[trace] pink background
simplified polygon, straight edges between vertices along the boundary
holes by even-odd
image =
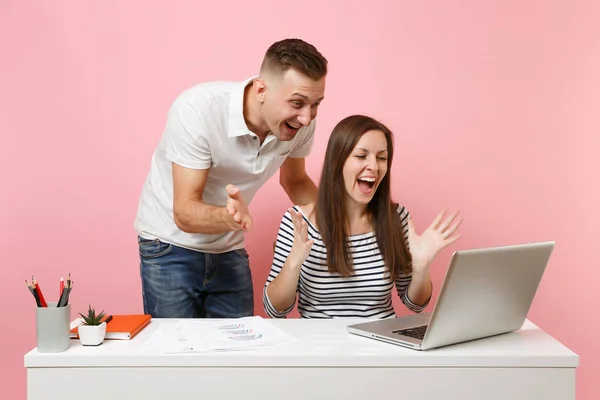
[[[318,181],[328,134],[337,121],[351,113],[366,113],[382,119],[396,133],[397,155],[393,169],[393,196],[410,209],[421,231],[442,207],[459,208],[464,216],[463,239],[440,255],[434,267],[435,297],[453,249],[544,240],[558,242],[530,314],[530,319],[581,356],[577,377],[578,399],[592,400],[600,394],[593,380],[600,366],[598,303],[598,245],[592,235],[599,224],[600,192],[597,181],[600,122],[600,3],[593,1],[356,1],[324,2],[240,1],[234,6],[229,2],[172,1],[154,5],[147,1],[107,2],[3,0],[0,4],[0,183],[0,244],[2,276],[0,283],[0,373],[2,399],[25,399],[26,375],[22,357],[35,345],[35,307],[23,281],[35,274],[50,301],[56,299],[59,275],[71,272],[76,284],[72,294],[73,318],[90,303],[111,313],[142,312],[136,236],[132,225],[139,195],[153,149],[161,135],[169,105],[180,91],[199,82],[213,79],[241,80],[256,73],[264,51],[276,39],[298,36],[316,45],[331,62],[326,97],[320,110],[316,146],[308,161],[310,175]],[[270,265],[271,248],[278,222],[289,203],[275,177],[259,193],[251,207],[257,227],[247,238],[256,292],[256,313],[264,316],[259,296]],[[399,314],[407,313],[395,300]]]

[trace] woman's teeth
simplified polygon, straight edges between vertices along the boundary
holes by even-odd
[[[363,182],[367,184],[370,187],[372,187],[377,179],[370,177],[366,177],[364,178],[360,178],[356,179],[360,182]]]

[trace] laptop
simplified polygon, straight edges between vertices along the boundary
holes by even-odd
[[[454,251],[444,279],[437,302],[432,312],[379,320],[349,325],[346,330],[350,333],[418,350],[427,350],[511,332],[520,329],[523,325],[556,242],[551,241],[495,247]]]

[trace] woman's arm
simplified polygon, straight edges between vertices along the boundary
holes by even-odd
[[[289,210],[282,219],[277,238],[272,266],[263,291],[263,303],[266,313],[273,318],[284,318],[293,308],[296,300],[297,288],[303,262],[308,258],[313,241],[308,239],[308,225],[300,213],[295,210]]]

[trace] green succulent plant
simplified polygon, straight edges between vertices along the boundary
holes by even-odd
[[[90,306],[92,305],[89,305],[88,311],[87,315],[82,315],[84,314],[79,313],[83,319],[85,324],[89,326],[95,326],[100,325],[103,321],[104,316],[105,318],[105,312],[103,311],[96,315],[95,309]]]

